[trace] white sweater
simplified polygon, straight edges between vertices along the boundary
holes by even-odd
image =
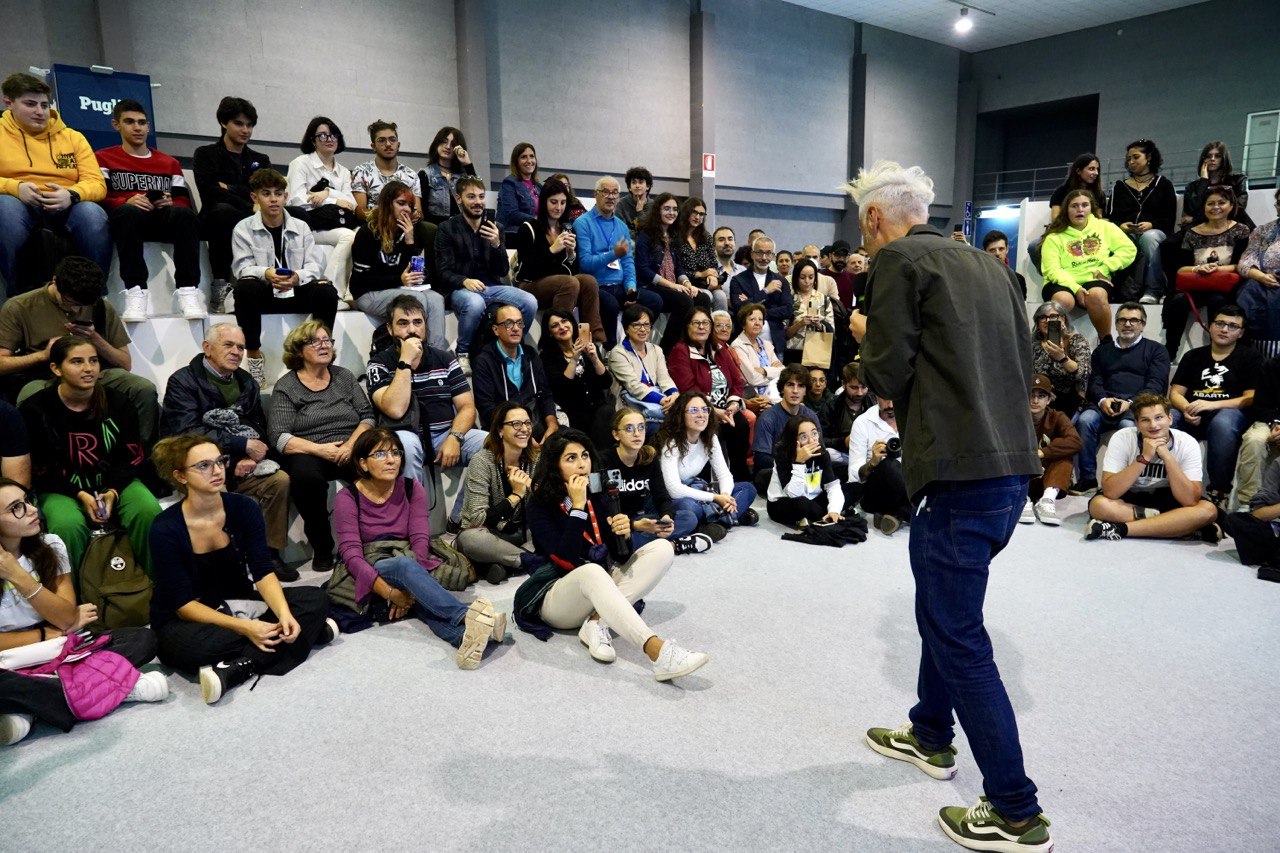
[[[688,498],[709,503],[715,495],[686,485],[691,480],[699,475],[707,465],[709,456],[704,445],[700,441],[687,447],[686,455],[680,460],[678,448],[670,443],[663,451],[660,462],[665,485],[672,499]],[[734,481],[720,447],[718,437],[713,437],[710,460],[716,494],[731,494]]]

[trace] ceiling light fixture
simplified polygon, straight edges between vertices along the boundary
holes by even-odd
[[[954,30],[958,33],[962,34],[967,33],[973,28],[973,22],[968,16],[969,8],[963,5],[960,10],[960,16],[956,21],[954,25]]]

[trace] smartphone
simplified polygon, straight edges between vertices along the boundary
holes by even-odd
[[[279,267],[274,270],[278,276],[287,277],[291,276],[294,273],[291,269],[283,267]]]
[[[1062,342],[1062,326],[1061,321],[1051,319],[1048,323],[1048,339],[1055,345],[1060,346]]]
[[[578,329],[579,337],[584,344],[589,346],[591,343],[591,334],[590,325],[587,323],[578,323]]]
[[[409,260],[409,271],[412,273],[424,273],[425,269],[425,261],[423,257],[419,256],[415,256]]]
[[[93,325],[93,306],[78,306],[70,313],[69,322],[78,326],[89,327]]]
[[[481,224],[490,223],[490,224],[494,223],[493,213],[486,208],[482,214]]]
[[[329,182],[327,178],[321,178],[318,182],[309,188],[309,192],[317,193],[328,189],[330,186]]]
[[[145,195],[148,200],[154,204],[162,200],[166,193],[161,190],[154,189],[146,191]]]

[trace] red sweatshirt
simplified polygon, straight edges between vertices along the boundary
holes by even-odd
[[[132,196],[152,190],[170,193],[174,206],[191,207],[191,197],[179,163],[175,158],[151,148],[149,157],[141,157],[130,154],[120,146],[114,146],[98,151],[95,155],[107,185],[107,196],[101,203],[108,209],[113,209],[123,204]]]

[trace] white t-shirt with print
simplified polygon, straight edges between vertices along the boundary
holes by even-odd
[[[1141,451],[1141,437],[1136,427],[1126,427],[1115,432],[1108,445],[1103,464],[1103,473],[1118,474],[1136,461]],[[1202,458],[1198,441],[1187,433],[1174,429],[1170,429],[1169,450],[1187,478],[1193,482],[1200,482],[1202,478]],[[1132,491],[1147,492],[1169,487],[1169,482],[1165,463],[1157,456],[1143,470],[1131,488]]]
[[[0,631],[11,631],[28,629],[45,621],[13,584],[6,581],[0,584]],[[64,542],[55,534],[44,534],[43,539],[56,552],[58,565],[58,576],[70,573],[69,557]],[[39,578],[30,558],[24,555],[18,558],[18,563],[34,580]]]

